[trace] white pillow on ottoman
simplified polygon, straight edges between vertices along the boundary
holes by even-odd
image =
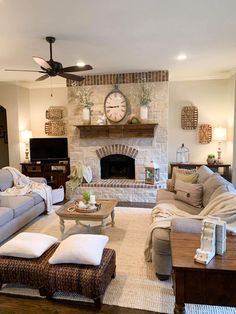
[[[22,232],[6,243],[0,247],[0,255],[17,257],[26,258],[35,258],[39,257],[50,247],[55,243],[57,242],[57,238],[47,235],[39,233]]]
[[[108,237],[104,235],[82,234],[73,235],[62,241],[61,243],[52,256],[49,260],[49,264],[53,264],[70,263],[77,264],[92,265],[96,266],[100,265],[101,260],[102,258],[103,250],[107,243],[109,239]]]

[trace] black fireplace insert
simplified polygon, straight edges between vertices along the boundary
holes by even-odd
[[[109,178],[117,179],[124,178],[131,179],[135,179],[135,159],[125,155],[119,154],[113,154],[108,156],[101,158],[100,162],[101,168],[101,178],[104,179],[111,179]]]

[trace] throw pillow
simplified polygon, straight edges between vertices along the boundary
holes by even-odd
[[[193,183],[197,183],[198,179],[198,173],[187,174],[179,173],[177,171],[176,176],[176,180],[179,180],[184,182]]]
[[[66,263],[81,264],[98,266],[101,261],[104,248],[107,243],[109,239],[108,237],[104,235],[82,234],[73,235],[62,241],[52,256],[49,260],[49,264],[57,264]]]
[[[176,177],[176,173],[187,174],[191,174],[196,173],[196,169],[184,169],[176,167],[173,168],[172,176],[171,180],[169,184],[169,191],[174,192],[175,183]]]
[[[176,192],[175,197],[176,200],[179,200],[184,202],[195,207],[201,208],[202,206],[203,186],[200,184],[196,184],[188,183],[178,180],[176,180],[175,188]]]
[[[233,185],[225,179],[218,173],[213,173],[213,174],[209,176],[207,180],[203,183],[203,205],[204,207],[208,204],[211,197],[211,196],[217,188],[223,185],[227,185],[227,188],[229,191],[234,190]]]
[[[204,165],[202,166],[197,169],[197,173],[199,174],[198,183],[199,183],[203,184],[209,177],[210,176],[214,173],[211,169]]]
[[[22,232],[12,239],[0,247],[0,255],[17,257],[26,258],[35,258],[39,257],[50,247],[55,243],[57,242],[57,238],[47,235],[38,233]]]

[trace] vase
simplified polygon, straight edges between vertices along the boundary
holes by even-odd
[[[86,107],[84,108],[83,109],[83,124],[85,125],[89,125],[91,122],[91,116],[90,109]]]
[[[140,117],[141,121],[147,121],[148,119],[148,107],[146,106],[141,106],[140,109]]]

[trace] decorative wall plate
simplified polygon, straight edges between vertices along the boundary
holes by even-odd
[[[187,130],[189,130],[196,129],[198,124],[198,109],[196,106],[190,105],[191,106],[186,106],[182,108],[181,115],[181,128]]]
[[[203,144],[207,144],[211,142],[212,140],[212,126],[209,124],[202,124],[200,125],[199,126],[199,143]]]

